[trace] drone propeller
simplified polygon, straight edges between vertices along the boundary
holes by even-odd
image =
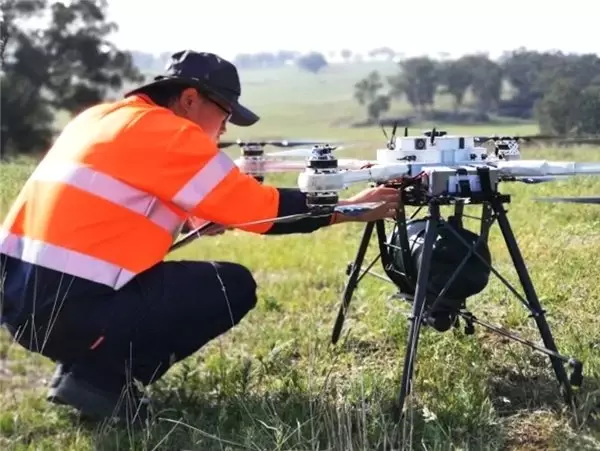
[[[299,172],[306,169],[308,163],[304,160],[268,160],[260,161],[246,160],[242,158],[237,158],[234,162],[242,172],[251,174],[258,172],[262,174],[271,173]],[[378,162],[370,160],[348,159],[337,159],[338,168],[342,170],[356,170],[371,166]]]
[[[309,158],[315,151],[315,147],[309,148],[299,148],[281,151],[271,152],[264,154],[265,157],[304,157]],[[328,151],[343,150],[348,146],[328,146]]]
[[[577,137],[557,135],[543,135],[540,134],[536,135],[526,135],[504,136],[500,136],[496,135],[492,136],[478,136],[474,138],[476,142],[499,141],[550,141],[570,143],[584,143],[594,144],[600,142],[600,138],[597,136]]]
[[[515,181],[517,181],[528,184],[537,184],[541,183],[554,181],[562,179],[566,179],[570,176],[566,176],[546,176],[524,177],[515,177]]]
[[[218,148],[222,149],[230,147],[234,145],[237,145],[237,142],[233,141],[221,141],[217,144]]]
[[[554,203],[562,203],[560,202],[568,203],[591,204],[600,204],[600,196],[586,196],[582,197],[550,197],[536,198],[535,201],[542,201]]]
[[[242,147],[256,146],[261,148],[266,146],[283,147],[309,146],[323,144],[333,144],[336,142],[324,140],[246,140],[238,139],[234,141],[221,141],[217,144],[219,148],[227,148],[235,145]]]

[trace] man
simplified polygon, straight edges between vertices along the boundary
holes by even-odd
[[[131,380],[145,386],[159,380],[172,365],[236,325],[256,304],[256,284],[250,271],[237,263],[220,262],[162,261],[184,222],[194,217],[228,226],[305,212],[305,195],[298,190],[265,186],[239,171],[228,156],[219,150],[216,143],[229,122],[239,126],[251,126],[260,118],[239,103],[241,89],[237,70],[231,63],[214,54],[184,51],[173,54],[166,73],[114,102],[100,104],[83,111],[67,125],[18,195],[0,230],[0,249],[4,282],[2,321],[17,342],[27,349],[41,354],[58,363],[48,396],[50,401],[71,405],[86,415],[97,417],[124,416],[128,405],[120,396],[128,392],[136,402],[143,399]],[[379,188],[367,190],[343,202],[384,201],[383,207],[356,218],[340,216],[307,219],[293,223],[265,223],[238,228],[260,234],[309,233],[320,228],[348,221],[369,221],[392,216],[399,200],[396,190]]]

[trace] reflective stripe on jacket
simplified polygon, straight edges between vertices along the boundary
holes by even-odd
[[[277,217],[280,210],[280,190],[260,183],[239,171],[229,156],[221,151],[197,125],[153,104],[145,96],[134,96],[119,101],[95,106],[81,113],[68,124],[27,182],[12,206],[0,230],[0,252],[23,261],[119,289],[136,275],[163,260],[185,220],[191,216],[222,224],[229,225]],[[254,233],[268,233],[272,223],[243,228]],[[295,194],[295,210],[302,209]]]

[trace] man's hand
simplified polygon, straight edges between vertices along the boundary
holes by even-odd
[[[333,223],[350,222],[370,222],[387,218],[395,218],[397,210],[400,204],[401,198],[399,189],[380,186],[372,188],[368,188],[355,195],[348,199],[340,201],[339,206],[364,203],[378,203],[382,202],[381,206],[357,216],[346,216],[338,213],[334,219]]]

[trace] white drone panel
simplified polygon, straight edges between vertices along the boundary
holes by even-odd
[[[450,164],[469,161],[471,160],[471,155],[475,153],[480,161],[482,148],[476,148],[474,139],[473,137],[453,136],[446,135],[441,137],[437,137],[434,144],[439,150],[444,152],[444,162],[450,159]]]
[[[395,149],[391,150],[386,148],[377,150],[377,161],[382,164],[387,164],[396,163],[399,161],[406,161],[415,165],[424,164],[448,165],[472,162],[483,162],[487,157],[487,150],[483,147],[476,147],[474,137],[452,136],[447,135],[436,137],[432,144],[431,137],[420,135],[418,136],[397,137],[395,141]]]

